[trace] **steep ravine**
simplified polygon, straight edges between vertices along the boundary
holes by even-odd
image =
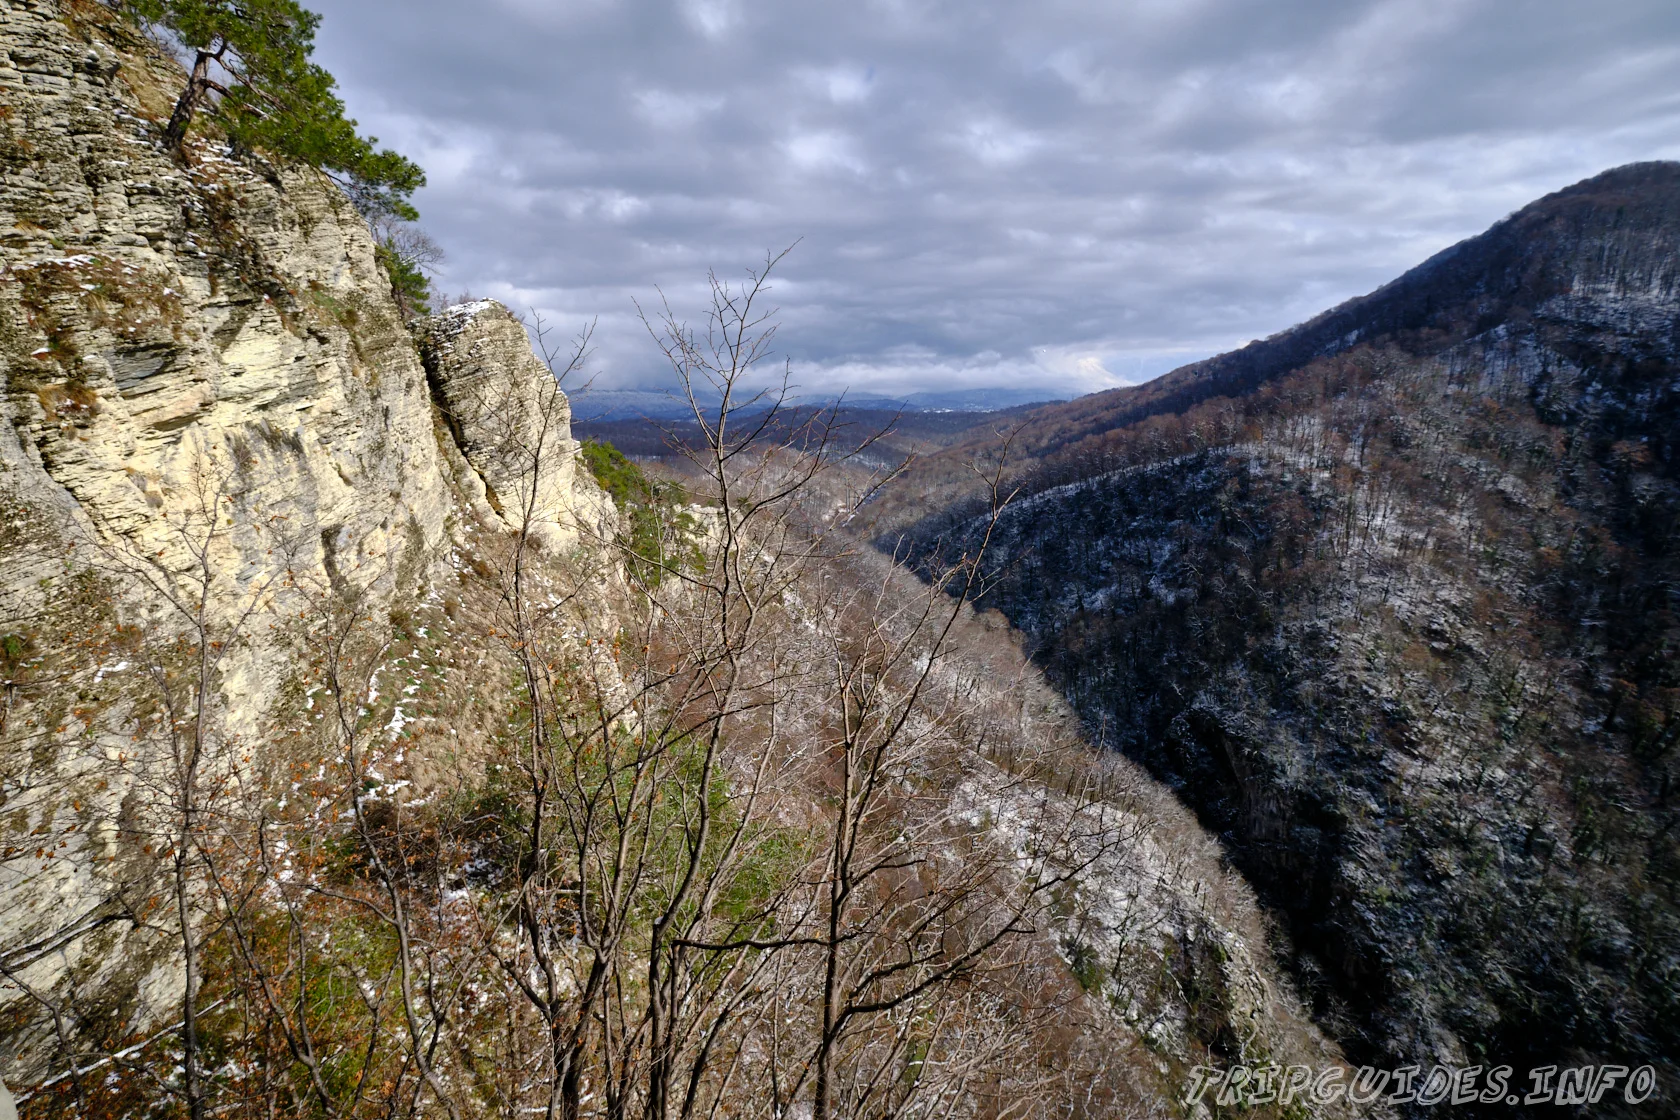
[[[576,460],[565,401],[508,309],[489,301],[456,308],[411,328],[400,320],[361,218],[321,174],[195,140],[179,161],[156,143],[176,65],[94,2],[13,0],[0,5],[0,623],[7,682],[0,745],[0,1077],[36,1092],[30,1107],[47,1116],[76,1072],[140,1067],[169,1048],[182,993],[181,927],[154,908],[168,855],[146,815],[170,804],[171,747],[202,712],[165,713],[141,668],[177,672],[181,651],[215,647],[203,699],[219,721],[206,772],[213,783],[258,785],[285,722],[319,718],[319,693],[296,683],[314,655],[288,623],[308,603],[350,603],[437,692],[423,718],[399,698],[379,732],[398,764],[409,744],[469,737],[472,698],[505,698],[506,680],[473,678],[475,661],[421,645],[420,615],[442,627],[457,594],[521,509],[535,514],[534,539],[557,565],[543,577],[586,599],[601,634],[614,630],[616,511]],[[1191,1068],[1208,1060],[1338,1064],[1342,1054],[1307,1018],[1267,952],[1265,925],[1250,892],[1182,808],[1124,759],[1090,760],[1069,709],[1033,674],[994,617],[967,620],[953,688],[981,698],[975,741],[1058,746],[1107,774],[1131,842],[1079,876],[1032,948],[1054,966],[1063,1033],[1042,1042],[1079,1059],[1092,1114],[1204,1115],[1179,1101]],[[1008,797],[1025,806],[1054,792],[1011,781],[947,791],[989,843],[1016,843]],[[416,781],[449,772],[441,756],[406,760]],[[1260,1113],[1345,1115],[1345,1108],[1300,1105]],[[423,723],[430,738],[405,738],[406,721]],[[818,627],[794,630],[821,651]]]

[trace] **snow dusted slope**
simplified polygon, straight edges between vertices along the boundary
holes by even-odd
[[[1643,164],[1610,172],[1543,200],[1386,288],[1278,337],[1148,385],[1104,427],[1099,400],[1039,413],[1022,441],[1045,452],[1017,468],[1028,497],[1006,512],[991,549],[1000,584],[989,601],[1026,632],[1039,660],[1097,736],[1150,766],[1227,842],[1237,865],[1291,927],[1290,959],[1322,1022],[1359,1058],[1385,1062],[1657,1064],[1671,1094],[1680,1053],[1680,706],[1680,630],[1673,599],[1680,559],[1680,164]],[[931,508],[902,491],[897,517],[927,548],[977,539],[973,503]]]

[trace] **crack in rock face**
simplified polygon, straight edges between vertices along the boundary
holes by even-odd
[[[459,448],[484,488],[484,501],[508,530],[524,533],[549,551],[562,552],[576,545],[582,536],[599,535],[604,507],[589,494],[588,473],[577,470],[578,442],[571,438],[571,408],[551,369],[534,354],[524,327],[501,303],[485,300],[453,307],[419,325],[416,331],[433,396]]]

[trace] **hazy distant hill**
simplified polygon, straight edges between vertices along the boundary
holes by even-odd
[[[1029,412],[1009,441],[1010,475],[1023,494],[998,525],[987,565],[1000,582],[989,599],[1024,631],[1093,734],[1145,762],[1192,804],[1286,923],[1284,947],[1326,1024],[1361,1058],[1377,1062],[1658,1063],[1673,1101],[1680,1038],[1680,634],[1675,612],[1680,568],[1680,163],[1620,167],[1543,199],[1382,288],[1288,331],[1157,380]],[[1004,439],[978,431],[929,459],[871,510],[883,546],[909,535],[923,551],[975,546],[987,521],[966,464],[1002,454]]]
[[[849,409],[907,413],[924,412],[986,413],[1063,400],[1067,397],[1040,389],[1025,390],[992,388],[984,389],[916,392],[899,397],[874,394],[846,394],[843,398],[819,393],[796,394],[800,404],[814,407],[841,402]],[[615,390],[590,388],[570,394],[579,417],[591,421],[612,421],[684,419],[690,416],[689,406],[671,394],[657,390]]]

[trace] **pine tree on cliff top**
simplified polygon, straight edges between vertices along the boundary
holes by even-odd
[[[133,18],[168,29],[195,56],[191,72],[164,132],[165,142],[178,150],[194,117],[202,108],[213,112],[233,143],[310,163],[336,178],[367,217],[389,216],[411,222],[417,215],[408,199],[425,181],[423,170],[400,154],[376,148],[377,138],[360,136],[353,119],[346,119],[333,76],[310,59],[320,17],[292,0],[131,0],[126,9]]]

